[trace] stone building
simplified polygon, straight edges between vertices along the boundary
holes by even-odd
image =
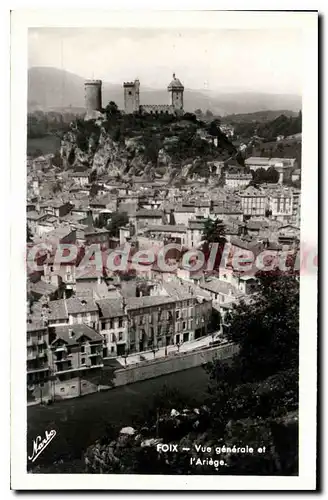
[[[139,112],[145,114],[176,114],[183,113],[183,99],[184,87],[179,79],[173,73],[173,79],[170,83],[167,88],[169,95],[169,104],[165,105],[159,104],[154,105],[140,104],[140,83],[138,79],[133,82],[123,82],[124,94],[124,107],[125,113],[129,114]]]

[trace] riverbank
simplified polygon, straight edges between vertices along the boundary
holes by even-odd
[[[199,367],[178,372],[120,387],[115,388],[109,391],[94,394],[81,398],[68,400],[48,406],[34,406],[27,409],[27,452],[30,453],[33,440],[39,435],[43,435],[48,430],[54,429],[58,433],[34,464],[37,473],[83,473],[81,457],[86,448],[104,435],[107,426],[109,425],[118,430],[125,425],[134,425],[136,421],[142,419],[152,401],[154,396],[165,387],[177,389],[182,394],[190,398],[195,406],[203,404],[207,396],[208,376],[204,369]]]
[[[180,350],[166,353],[165,351],[157,353],[145,352],[140,355],[132,355],[132,362],[129,358],[123,368],[117,358],[107,359],[104,367],[91,373],[84,371],[75,374],[75,377],[64,380],[56,379],[47,385],[32,403],[41,402],[60,401],[80,397],[130,384],[203,365],[211,361],[215,358],[223,360],[231,358],[238,350],[238,346],[231,343],[224,343],[215,346],[211,345],[213,339],[209,336],[199,341],[189,342],[187,346],[182,345]]]

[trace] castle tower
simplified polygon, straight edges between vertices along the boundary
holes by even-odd
[[[173,79],[169,85],[168,87],[169,97],[169,104],[174,107],[175,110],[178,111],[183,112],[183,97],[184,87],[181,82],[178,78],[177,79],[174,72],[173,77]]]
[[[88,117],[92,117],[92,115],[98,115],[94,112],[101,112],[102,108],[102,80],[87,80],[84,85],[85,89],[85,104],[86,112]]]
[[[124,107],[125,113],[130,114],[134,113],[139,111],[140,101],[140,83],[138,79],[133,82],[123,82],[124,92]]]

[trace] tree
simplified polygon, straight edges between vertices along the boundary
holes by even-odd
[[[58,178],[52,186],[52,192],[55,194],[62,191],[63,187],[63,182],[60,180]]]
[[[59,151],[56,151],[52,159],[52,165],[57,167],[61,169],[63,168],[63,160],[61,156]]]
[[[98,193],[100,188],[98,184],[94,183],[91,186],[89,193],[90,198],[92,198],[96,197]]]
[[[194,113],[199,120],[203,115],[203,114],[202,110],[198,108],[198,109],[195,110]]]
[[[95,183],[97,179],[97,170],[95,169],[93,169],[90,174],[88,179],[90,184]]]
[[[211,112],[208,108],[205,113],[206,118],[209,118],[214,116],[212,110]]]
[[[116,212],[112,214],[108,227],[111,236],[116,237],[120,236],[119,235],[119,231],[120,227],[124,226],[128,223],[129,219],[127,214],[124,212]]]
[[[110,101],[105,108],[105,112],[107,120],[109,120],[114,117],[116,117],[120,115],[120,112],[117,105],[114,101]]]
[[[208,243],[219,243],[220,246],[225,244],[226,240],[225,235],[225,227],[223,221],[218,219],[214,220],[208,218],[205,222],[203,233],[203,239]]]

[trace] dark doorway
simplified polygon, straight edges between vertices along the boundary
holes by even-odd
[[[124,343],[120,344],[117,344],[117,356],[123,356],[125,353],[125,348],[126,344]]]

